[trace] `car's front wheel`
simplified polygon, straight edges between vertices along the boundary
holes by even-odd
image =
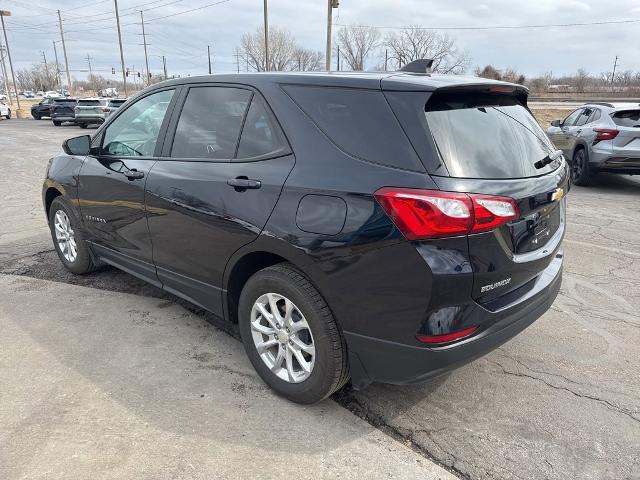
[[[42,117],[38,114],[36,113],[32,113],[32,116],[34,120],[41,120]]]
[[[61,126],[62,122],[60,121],[55,121],[54,119],[53,124],[53,125],[57,127]]]
[[[253,366],[265,383],[282,396],[297,403],[310,404],[326,398],[344,385],[349,377],[346,346],[343,337],[329,308],[318,291],[300,271],[290,264],[282,263],[257,272],[248,280],[241,293],[239,305],[239,326],[245,349]]]
[[[59,257],[66,269],[76,274],[85,274],[95,270],[95,266],[92,260],[88,245],[84,239],[80,226],[80,220],[69,203],[60,196],[57,196],[52,202],[49,213],[49,224],[54,246]]]

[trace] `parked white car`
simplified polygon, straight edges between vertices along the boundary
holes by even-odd
[[[44,93],[44,98],[61,98],[62,96],[59,92],[55,91],[48,91]]]
[[[9,107],[4,102],[0,101],[0,117],[5,117],[3,118],[10,119],[11,117],[11,111]]]

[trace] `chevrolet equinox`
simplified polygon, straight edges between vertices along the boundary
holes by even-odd
[[[401,72],[373,73],[266,73],[180,78],[151,86],[129,100],[91,136],[81,136],[64,141],[63,151],[50,161],[42,196],[55,248],[63,265],[73,273],[84,274],[110,264],[237,324],[248,356],[261,378],[279,394],[295,402],[314,403],[328,396],[350,380],[356,390],[374,382],[409,384],[439,376],[490,351],[525,329],[549,308],[560,289],[569,170],[561,151],[556,150],[527,107],[527,91],[523,86],[475,78]]]

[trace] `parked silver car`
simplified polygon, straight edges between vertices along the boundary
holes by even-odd
[[[598,172],[605,172],[627,174],[640,174],[640,103],[615,103],[595,102],[586,104],[574,111],[563,120],[553,120],[547,133],[557,148],[561,149],[571,165],[573,182],[577,185],[587,185],[592,184]]]

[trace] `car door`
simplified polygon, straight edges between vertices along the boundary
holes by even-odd
[[[574,125],[569,128],[569,133],[567,141],[567,151],[571,153],[574,151],[580,137],[581,137],[586,125],[593,114],[594,110],[595,109],[587,107],[582,110],[580,114],[574,123]]]
[[[150,237],[147,224],[144,197],[144,187],[148,174],[161,148],[169,117],[167,113],[173,105],[175,89],[166,89],[148,94],[131,104],[108,124],[93,140],[92,149],[94,153],[86,157],[80,171],[78,187],[79,204],[92,249],[102,260],[151,281],[158,283],[152,261]]]
[[[153,260],[163,287],[217,314],[222,316],[222,276],[228,260],[237,249],[255,239],[266,223],[279,197],[283,185],[294,164],[294,156],[272,113],[259,93],[248,88],[230,85],[195,85],[184,92],[182,108],[176,107],[169,131],[174,134],[167,136],[162,156],[150,171],[146,186],[146,201],[153,248]]]
[[[554,140],[556,147],[562,150],[565,156],[570,155],[572,151],[571,143],[572,145],[571,137],[573,133],[574,124],[583,111],[583,108],[579,108],[566,117],[563,121],[560,127],[561,131],[556,141]]]

